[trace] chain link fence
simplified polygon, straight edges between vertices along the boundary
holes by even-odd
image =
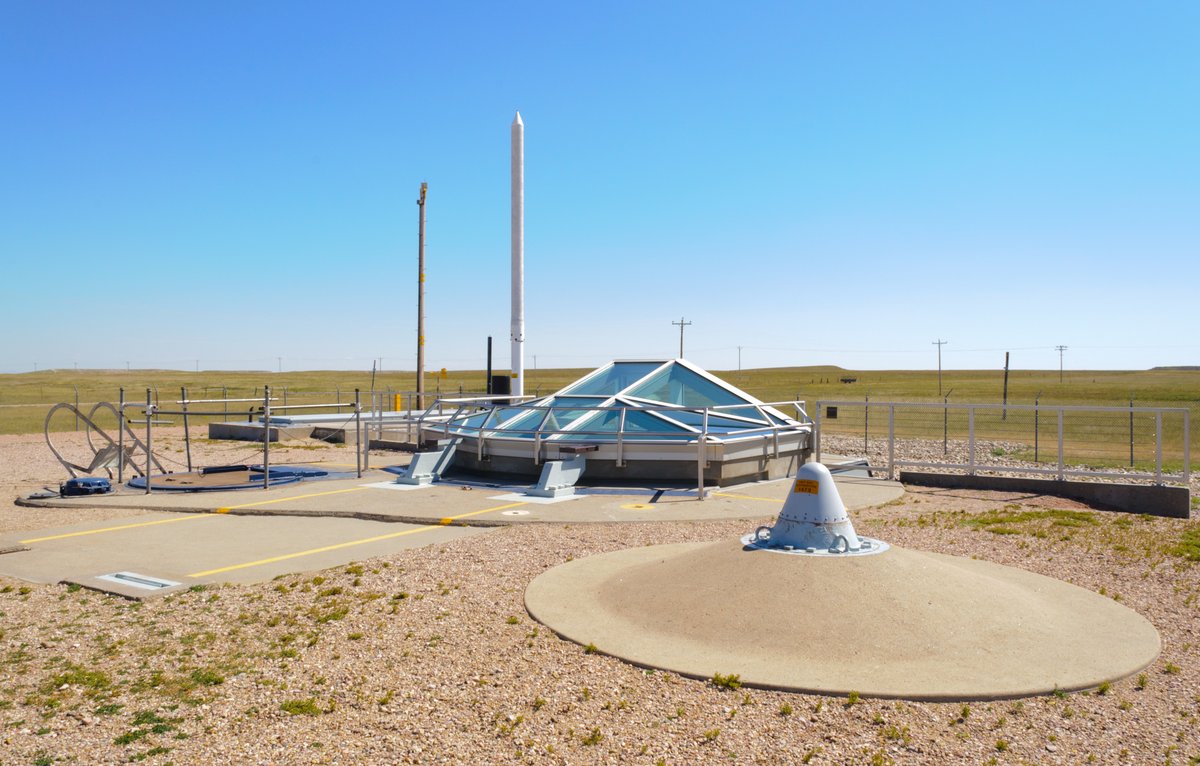
[[[868,458],[873,464],[886,466],[891,477],[899,467],[920,467],[968,472],[995,472],[1055,476],[1083,476],[1189,484],[1190,480],[1190,411],[1184,407],[1112,407],[840,401],[817,401],[813,412],[818,460],[822,451]]]

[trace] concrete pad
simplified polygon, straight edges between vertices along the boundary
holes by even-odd
[[[437,524],[419,525],[374,522],[343,518],[279,518],[217,514],[186,514],[152,513],[128,518],[20,533],[19,540],[0,540],[0,545],[25,546],[29,549],[0,556],[0,573],[37,583],[68,581],[140,598],[155,593],[127,592],[115,587],[102,587],[94,577],[124,571],[181,582],[183,588],[210,582],[262,582],[281,574],[319,570],[358,560],[480,533],[486,530]],[[180,588],[158,590],[160,595]]]
[[[735,673],[747,685],[790,691],[928,700],[987,700],[1086,689],[1136,673],[1154,661],[1161,647],[1156,629],[1140,615],[1110,599],[1052,578],[987,562],[896,548],[873,556],[836,558],[744,550],[737,540],[712,543],[662,545],[614,552],[570,562],[543,573],[530,584],[524,597],[529,614],[563,637],[638,665],[664,669],[699,678]]]
[[[401,485],[379,480],[392,475],[382,471],[370,471],[363,478],[312,480],[269,488],[222,492],[162,492],[149,494],[125,492],[110,495],[21,501],[25,504],[43,507],[100,507],[128,509],[132,511],[219,512],[238,515],[312,516],[428,524],[450,519],[456,524],[488,526],[515,523],[593,523],[760,519],[777,514],[790,487],[788,478],[721,489],[708,489],[704,502],[697,501],[695,490],[627,488],[601,490],[582,488],[569,503],[539,504],[528,498],[498,500],[494,494],[514,487],[450,482],[435,483],[418,491],[397,491]],[[883,479],[834,477],[848,510],[881,504],[904,494],[901,484]],[[528,505],[529,515],[503,516],[512,503]]]

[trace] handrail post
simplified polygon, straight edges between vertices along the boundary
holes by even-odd
[[[269,486],[269,455],[270,433],[270,389],[269,385],[265,385],[263,399],[264,402],[263,411],[263,481],[262,487],[265,491]]]
[[[1064,459],[1064,409],[1060,406],[1057,410],[1057,480],[1061,482],[1065,480]]]
[[[355,392],[356,448],[356,467],[358,479],[362,477],[363,469],[363,464],[367,458],[367,453],[366,451],[369,446],[369,434],[364,433],[361,416],[361,405],[360,390],[356,387]]]
[[[151,494],[151,474],[152,452],[152,434],[153,402],[151,394],[151,390],[147,387],[146,394],[146,443],[145,447],[146,455],[146,469],[145,473],[146,483],[145,494]]]
[[[624,433],[627,408],[622,406],[619,412],[619,419],[617,431],[616,462],[616,467],[625,467],[623,450],[624,446]]]
[[[888,474],[889,480],[895,480],[895,404],[889,404],[889,425],[888,448]]]
[[[815,462],[821,462],[821,415],[822,403],[819,399],[816,403],[816,415],[812,418],[814,426],[813,431],[813,450]]]
[[[124,442],[125,424],[124,408],[125,406],[125,388],[120,386],[119,391],[118,418],[118,443],[119,459],[117,473],[117,480],[119,485],[123,484],[123,469],[125,462]]]
[[[188,399],[186,387],[181,387],[181,392],[184,432],[187,469],[189,473],[193,470],[190,445],[190,435],[188,411]]]

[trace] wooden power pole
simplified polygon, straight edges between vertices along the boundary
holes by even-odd
[[[417,405],[418,409],[424,410],[424,361],[424,321],[425,317],[424,298],[425,272],[425,207],[427,188],[427,183],[421,182],[420,196],[417,202],[419,209],[418,278],[417,367],[416,373]]]

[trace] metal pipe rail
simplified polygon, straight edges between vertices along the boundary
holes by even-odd
[[[263,401],[263,397],[259,396],[252,399],[181,399],[175,401],[176,405],[221,405],[227,402],[229,406],[239,402],[258,402]],[[277,401],[279,396],[271,396],[271,401]]]
[[[625,421],[627,412],[660,412],[669,418],[671,413],[689,412],[702,416],[699,427],[675,420],[678,425],[691,432],[682,442],[678,431],[637,431],[638,445],[696,445],[698,499],[705,500],[704,469],[709,465],[708,448],[715,445],[744,443],[759,440],[763,442],[764,456],[779,457],[779,438],[781,433],[810,433],[812,420],[805,411],[803,400],[755,404],[722,405],[700,408],[683,405],[661,405],[642,407],[618,405],[583,407],[576,405],[500,405],[473,397],[468,399],[440,400],[434,406],[441,403],[458,403],[457,411],[441,424],[440,430],[446,439],[472,437],[476,440],[475,450],[477,459],[482,460],[487,453],[488,440],[499,438],[493,419],[500,410],[516,409],[534,412],[546,411],[535,427],[517,433],[530,435],[531,458],[535,466],[541,464],[544,445],[555,436],[599,437],[595,440],[615,444],[617,449],[616,463],[624,465]],[[744,429],[735,435],[710,433],[709,416],[715,413],[727,418],[746,420],[736,415],[724,414],[723,410],[744,409],[752,406],[769,420],[762,407],[793,406],[801,417],[799,421]],[[546,429],[545,424],[554,410],[575,411],[583,409],[592,412],[620,412],[617,432],[574,429]],[[487,411],[479,425],[453,424],[469,406],[474,414]],[[432,406],[418,420],[418,424],[432,411]],[[511,444],[516,440],[510,438],[505,441]]]

